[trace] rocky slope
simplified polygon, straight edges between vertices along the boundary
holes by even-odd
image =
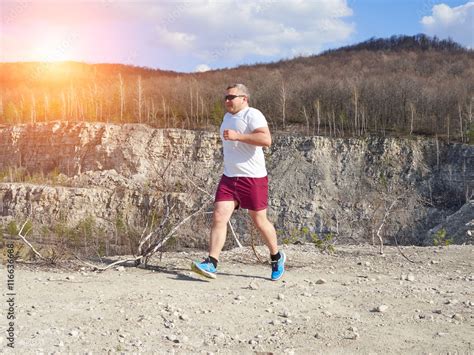
[[[117,248],[125,242],[117,239],[120,228],[140,232],[153,215],[157,221],[165,214],[167,206],[174,205],[170,226],[207,203],[203,211],[212,211],[212,205],[209,201],[222,170],[220,140],[216,133],[169,129],[155,129],[139,124],[115,125],[111,124],[54,122],[0,128],[0,173],[3,181],[0,185],[0,219],[4,226],[13,220],[19,225],[27,215],[39,224],[52,226],[61,223],[70,226],[77,226],[92,218],[94,227],[106,238],[115,238],[114,244]],[[319,236],[330,234],[336,242],[372,240],[378,230],[384,239],[396,234],[402,243],[431,244],[434,227],[445,228],[456,243],[471,243],[473,204],[469,203],[474,186],[474,146],[458,144],[445,144],[436,140],[369,137],[364,139],[339,139],[323,137],[274,136],[274,144],[266,152],[271,188],[270,195],[271,215],[281,238],[286,240],[311,239],[311,232],[317,232]],[[180,246],[202,246],[206,244],[210,220],[209,214],[201,213],[181,227],[176,236]],[[250,235],[245,212],[239,210],[233,222],[239,237],[247,243]],[[459,210],[465,211],[454,218],[447,218]],[[456,228],[452,224],[463,224],[467,228]],[[234,240],[228,237],[228,247]]]

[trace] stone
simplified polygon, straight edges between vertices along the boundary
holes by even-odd
[[[79,335],[79,331],[77,330],[71,330],[68,334],[69,336],[74,337],[78,337]]]
[[[388,306],[386,305],[380,305],[373,309],[375,310],[372,311],[376,312],[383,313],[387,311],[388,310]]]
[[[176,335],[168,335],[167,334],[166,339],[174,343],[180,343],[180,341]]]
[[[256,282],[251,282],[248,287],[251,290],[258,290],[259,288],[258,284],[254,283]]]

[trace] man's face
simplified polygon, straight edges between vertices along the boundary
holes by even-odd
[[[244,108],[248,106],[248,98],[241,92],[236,88],[233,88],[226,90],[225,106],[228,113],[234,114],[240,111]],[[228,96],[236,96],[233,98]]]

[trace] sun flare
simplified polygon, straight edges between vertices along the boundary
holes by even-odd
[[[35,45],[32,49],[32,57],[35,61],[48,62],[53,62],[71,60],[71,47],[70,43],[67,39],[63,39],[59,36],[55,35],[50,35],[48,36],[39,38]]]

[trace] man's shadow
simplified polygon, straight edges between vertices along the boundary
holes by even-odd
[[[207,279],[199,275],[192,272],[191,269],[179,268],[174,267],[172,268],[164,266],[154,265],[141,263],[140,265],[135,262],[129,261],[121,264],[117,266],[122,266],[126,268],[136,268],[152,272],[157,272],[174,276],[168,278],[180,281],[209,282],[213,279]],[[269,280],[270,278],[261,276],[245,274],[240,274],[224,272],[219,272],[218,275],[227,276],[244,277],[242,278],[258,279]],[[115,261],[107,258],[102,258],[102,262],[112,263]]]

